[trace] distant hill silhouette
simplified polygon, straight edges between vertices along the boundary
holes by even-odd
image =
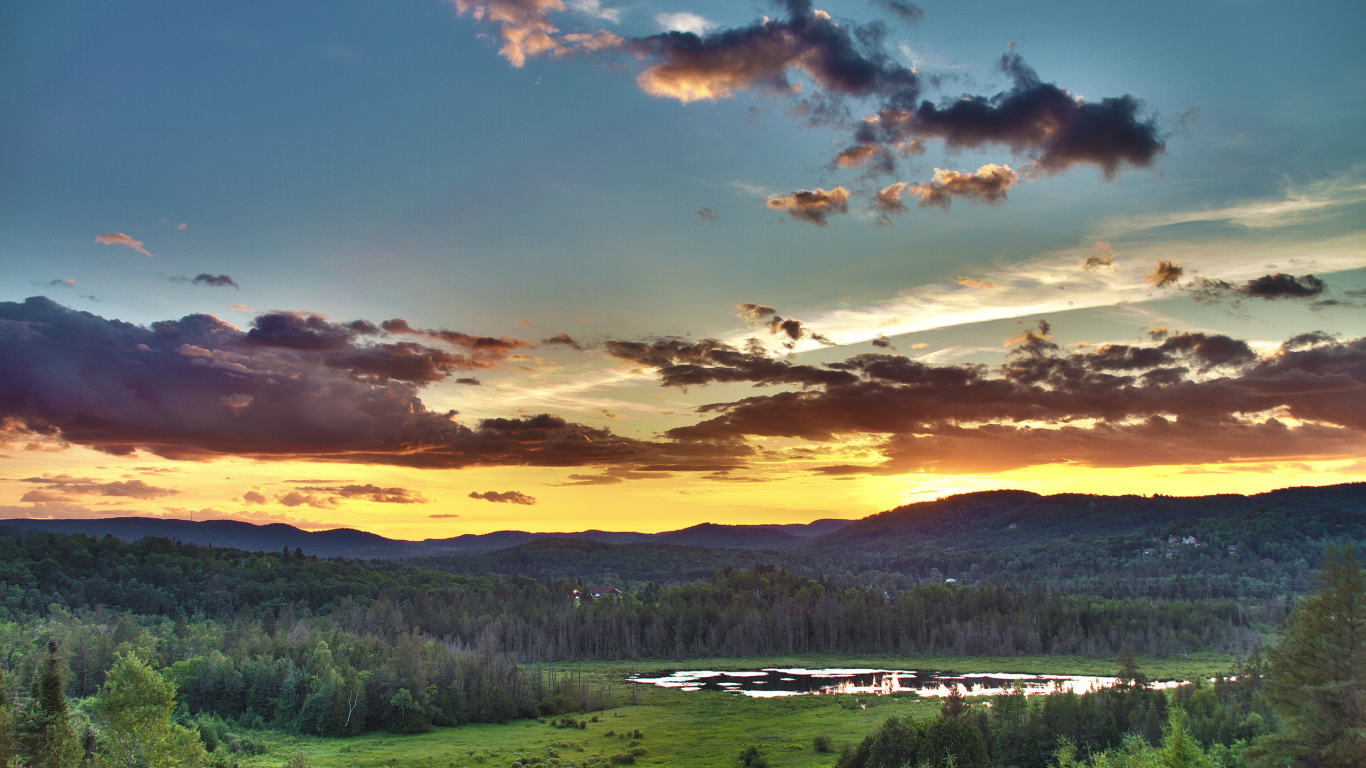
[[[1332,508],[1344,511],[1366,512],[1366,483],[1360,482],[1320,487],[1294,487],[1253,495],[1224,494],[1193,497],[1067,494],[1045,495],[1019,490],[986,491],[949,496],[933,501],[919,502],[857,520],[812,542],[804,551],[828,555],[863,553],[900,553],[927,549],[1009,547],[1045,540],[1126,532],[1143,527],[1204,518],[1261,507],[1277,508],[1288,511]]]
[[[680,530],[655,534],[593,530],[574,532],[548,532],[502,531],[419,541],[396,540],[349,528],[310,532],[285,524],[258,525],[230,520],[191,521],[159,518],[125,517],[118,518],[47,520],[19,519],[0,520],[0,524],[22,529],[103,536],[107,534],[128,542],[150,536],[249,551],[273,551],[302,549],[305,553],[322,557],[377,558],[381,559],[479,554],[517,546],[539,539],[582,539],[610,544],[657,543],[739,549],[795,549],[817,536],[848,524],[848,520],[825,519],[806,524],[726,526],[707,523]]]
[[[501,531],[419,541],[396,540],[348,528],[311,532],[283,524],[258,525],[221,519],[201,522],[138,517],[54,520],[10,519],[0,523],[16,528],[115,537],[128,542],[148,536],[253,551],[278,551],[286,547],[322,557],[379,558],[443,557],[481,554],[517,547],[539,539],[577,539],[609,544],[657,544],[748,550],[775,550],[832,559],[848,556],[896,556],[923,551],[1014,547],[1041,541],[1118,533],[1266,507],[1288,511],[1330,509],[1366,513],[1366,481],[1319,487],[1292,487],[1254,495],[1225,494],[1194,497],[1066,494],[1044,495],[1026,491],[1004,490],[967,493],[906,505],[858,520],[824,519],[805,524],[767,525],[727,525],[708,523],[657,534],[592,530],[573,532]]]

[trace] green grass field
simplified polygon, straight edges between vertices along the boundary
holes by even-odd
[[[631,706],[629,686],[623,682],[628,675],[685,669],[737,670],[770,667],[873,667],[981,672],[1109,675],[1116,669],[1112,661],[1070,657],[946,658],[801,656],[783,657],[595,662],[562,666],[582,671],[584,682],[595,688],[601,683],[610,683],[618,708],[601,712],[583,729],[554,727],[559,718],[515,721],[504,725],[466,725],[409,737],[378,733],[347,739],[322,739],[267,735],[276,744],[271,754],[242,761],[243,767],[264,768],[283,765],[291,754],[302,750],[316,768],[510,766],[513,762],[578,765],[597,753],[606,758],[632,749],[648,751],[634,758],[637,765],[692,767],[738,765],[737,755],[745,745],[757,744],[775,767],[832,766],[836,753],[815,753],[811,739],[820,733],[831,737],[835,746],[859,740],[890,716],[933,717],[940,701],[909,696],[801,696],[761,699],[726,692],[684,691],[642,685],[636,690],[638,703]],[[1218,654],[1194,654],[1189,658],[1140,660],[1140,667],[1153,679],[1189,679],[1227,671],[1234,659]]]

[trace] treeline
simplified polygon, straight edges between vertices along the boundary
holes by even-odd
[[[1115,597],[1147,597],[1175,599],[1268,598],[1310,591],[1314,572],[1325,547],[1333,541],[1366,545],[1366,514],[1326,509],[1291,513],[1265,507],[1114,535],[1037,542],[1009,548],[924,551],[887,558],[880,563],[881,578],[865,572],[862,581],[895,583],[952,579],[974,582],[983,581]]]
[[[911,723],[892,719],[857,745],[845,746],[836,768],[897,768],[924,765],[958,768],[1033,768],[1090,766],[1094,768],[1245,768],[1359,768],[1362,764],[1362,707],[1366,699],[1366,573],[1354,559],[1353,549],[1333,546],[1325,552],[1316,592],[1298,604],[1265,660],[1256,652],[1211,683],[1199,680],[1178,687],[1170,694],[1150,687],[1127,646],[1121,653],[1116,683],[1084,694],[1057,691],[1027,699],[1021,686],[993,697],[987,706],[970,706],[957,689],[945,701],[933,723]],[[954,746],[945,750],[930,734],[951,732]]]
[[[1024,594],[993,585],[974,588],[939,585],[914,588],[896,595],[877,589],[840,587],[762,565],[743,571],[724,569],[708,582],[669,588],[649,587],[620,599],[598,599],[585,606],[571,598],[575,583],[564,580],[546,584],[519,576],[482,589],[449,589],[413,606],[415,622],[434,635],[455,637],[467,643],[488,632],[499,649],[522,659],[543,659],[740,656],[818,653],[841,654],[893,653],[973,656],[1049,653],[1113,657],[1126,642],[1153,658],[1204,649],[1243,655],[1261,644],[1262,628],[1280,617],[1281,603],[1256,608],[1232,602],[1117,601],[1033,591]],[[363,612],[357,607],[337,611],[338,621],[374,622],[373,607]]]
[[[573,660],[805,654],[1005,655],[1046,653],[1114,656],[1125,643],[1152,657],[1209,649],[1242,655],[1260,644],[1263,628],[1279,617],[1280,601],[1257,607],[1232,602],[1112,600],[1004,588],[931,585],[895,594],[875,588],[844,587],[763,565],[745,570],[723,568],[708,581],[665,588],[653,582],[619,598],[590,599],[578,580],[443,574],[398,564],[316,560],[299,553],[252,554],[151,539],[134,543],[44,533],[0,541],[0,570],[7,621],[0,621],[0,665],[21,680],[34,679],[48,641],[56,640],[66,695],[82,699],[100,691],[118,658],[137,657],[178,686],[177,706],[202,726],[206,741],[221,723],[337,737],[381,728],[397,732],[601,708],[610,702],[610,690],[586,688],[554,667]]]
[[[277,610],[291,605],[316,610],[347,597],[366,601],[384,594],[411,594],[424,589],[459,582],[458,576],[418,569],[394,561],[322,560],[300,552],[254,553],[175,542],[151,536],[128,544],[108,535],[102,538],[0,528],[0,619],[42,612],[52,603],[69,609],[103,606],[114,611],[148,615],[231,617],[245,605]]]

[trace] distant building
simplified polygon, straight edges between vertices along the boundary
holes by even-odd
[[[1143,556],[1147,557],[1152,556],[1156,554],[1156,550],[1151,548],[1143,550]]]
[[[1012,523],[1008,525],[1008,529],[1016,529],[1018,528],[1018,524],[1013,522]]]
[[[590,598],[595,599],[606,597],[620,598],[623,594],[621,590],[609,587],[603,588],[592,588],[588,589],[588,594]]]

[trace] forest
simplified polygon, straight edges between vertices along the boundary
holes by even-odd
[[[1270,674],[1259,656],[1268,638],[1298,612],[1289,591],[1273,597],[1107,596],[984,580],[954,583],[841,585],[835,577],[806,577],[779,565],[725,566],[696,581],[636,581],[621,597],[587,598],[590,581],[564,576],[451,573],[410,562],[321,559],[298,550],[256,554],[147,537],[137,542],[3,528],[0,532],[0,629],[10,708],[0,719],[0,737],[10,727],[17,750],[56,738],[32,735],[65,718],[82,752],[93,755],[115,723],[119,689],[156,698],[163,744],[203,744],[205,760],[226,761],[257,750],[264,732],[340,738],[369,732],[420,733],[436,727],[572,715],[611,707],[612,693],[602,682],[585,683],[574,664],[594,660],[891,654],[968,657],[1057,655],[1154,659],[1212,650],[1248,661],[1211,685],[1180,688],[1172,695],[1146,688],[1130,665],[1124,689],[1031,698],[1012,694],[952,715],[979,735],[991,765],[1033,768],[1136,747],[1125,740],[1137,734],[1154,750],[1170,737],[1172,703],[1186,711],[1184,727],[1205,751],[1279,733],[1279,720],[1258,682]],[[1358,533],[1340,529],[1331,514],[1302,516],[1291,530],[1321,534],[1287,537],[1284,516],[1252,513],[1240,518],[1209,518],[1170,530],[1198,538],[1203,547],[1168,541],[1154,563],[1237,557],[1228,547],[1269,548],[1298,559],[1306,581]],[[1044,562],[1047,553],[1098,569],[1123,561],[1097,558],[1091,543],[1059,541],[1026,545],[1016,557]],[[921,723],[890,726],[900,739],[943,740]],[[1143,537],[1110,536],[1116,553],[1148,543]],[[860,760],[857,748],[840,759],[846,767],[892,765]],[[70,700],[70,715],[54,714]]]

